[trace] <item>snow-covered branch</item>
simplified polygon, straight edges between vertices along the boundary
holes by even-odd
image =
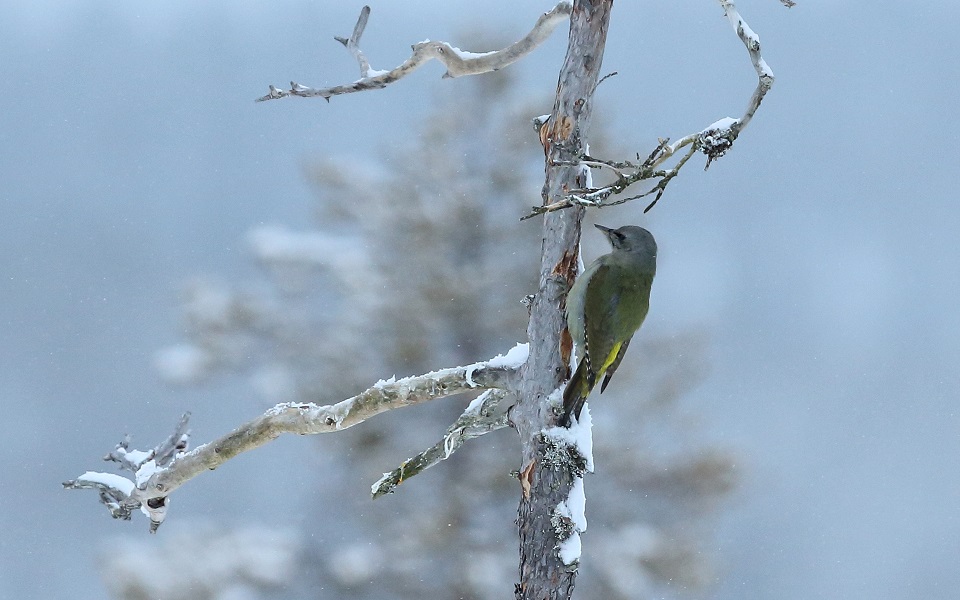
[[[103,502],[115,518],[129,519],[134,510],[139,509],[151,518],[151,532],[157,529],[166,516],[168,496],[186,482],[204,472],[215,468],[241,453],[262,446],[285,433],[308,435],[341,431],[386,411],[474,390],[485,389],[516,390],[519,368],[527,360],[527,344],[519,344],[506,355],[465,366],[444,369],[418,376],[380,381],[362,393],[332,405],[319,405],[311,403],[284,403],[275,406],[221,438],[188,451],[186,427],[188,415],[183,416],[173,435],[149,452],[130,450],[128,438],[105,458],[134,473],[133,480],[115,474],[88,472],[62,485],[69,489],[97,489]]]
[[[773,86],[774,78],[772,71],[762,57],[759,37],[744,20],[737,10],[733,0],[719,0],[727,18],[746,48],[758,77],[758,85],[754,92],[742,117],[730,126],[733,136],[731,143],[752,118],[766,93]]]
[[[670,144],[669,138],[660,140],[658,145],[643,163],[637,164],[630,161],[615,162],[602,160],[584,155],[580,164],[594,168],[612,168],[618,177],[612,183],[599,187],[573,190],[561,200],[544,206],[535,206],[524,219],[545,213],[576,206],[601,208],[620,204],[657,193],[654,199],[644,210],[648,212],[660,199],[669,183],[695,152],[699,151],[707,156],[706,168],[715,160],[721,157],[732,147],[733,143],[755,114],[774,81],[774,74],[762,57],[759,38],[739,13],[733,0],[719,0],[727,19],[745,46],[758,77],[758,83],[742,116],[738,119],[726,117],[719,120],[698,132],[684,136]],[[635,183],[650,179],[658,179],[657,183],[646,192],[612,201],[606,201],[612,196],[620,194]],[[681,149],[690,147],[670,169],[661,169],[661,165]],[[794,3],[781,0],[789,8]]]
[[[364,6],[350,39],[339,37],[334,38],[343,44],[359,63],[362,78],[351,83],[320,89],[308,87],[292,81],[288,90],[281,90],[270,84],[268,94],[258,98],[258,102],[291,96],[310,97],[321,97],[328,100],[333,96],[375,89],[381,89],[407,75],[432,59],[440,60],[447,69],[443,77],[448,78],[492,72],[504,68],[526,56],[545,41],[560,22],[568,17],[572,9],[571,1],[563,0],[552,9],[540,16],[529,33],[514,44],[500,50],[482,53],[465,52],[443,41],[425,41],[412,45],[413,54],[400,65],[389,71],[374,70],[360,48],[359,43],[370,13],[370,6]]]
[[[502,401],[509,395],[506,391],[499,389],[490,389],[479,396],[467,407],[462,415],[450,426],[442,439],[434,445],[416,456],[405,461],[397,468],[390,472],[384,473],[383,477],[372,485],[371,494],[374,499],[394,491],[399,484],[448,458],[468,440],[508,426],[508,416],[506,408],[502,406]]]
[[[714,160],[723,156],[756,113],[764,97],[774,83],[773,72],[762,57],[759,37],[749,26],[739,13],[733,0],[718,0],[728,21],[747,49],[749,57],[758,77],[758,84],[749,101],[743,116],[738,119],[727,117],[721,119],[697,133],[685,136],[672,144],[661,144],[661,151],[653,162],[653,166],[657,166],[669,158],[681,148],[690,145],[708,156],[706,167]],[[787,7],[793,4],[784,2]]]

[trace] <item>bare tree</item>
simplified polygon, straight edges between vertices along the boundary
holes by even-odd
[[[408,144],[390,147],[379,161],[331,157],[308,161],[304,172],[316,190],[315,222],[307,226],[259,225],[247,237],[252,256],[263,269],[257,278],[229,285],[218,278],[195,278],[185,289],[183,309],[185,340],[158,353],[158,367],[170,383],[212,385],[224,374],[245,377],[266,403],[325,401],[350,394],[384,373],[414,374],[437,364],[452,364],[492,353],[521,334],[529,314],[519,300],[536,285],[532,278],[538,242],[529,235],[531,223],[518,221],[527,209],[515,200],[542,186],[542,165],[534,136],[522,125],[549,101],[519,97],[508,69],[441,90],[443,98]],[[300,571],[315,573],[325,586],[310,597],[503,598],[516,565],[510,513],[516,504],[516,439],[504,431],[451,456],[446,467],[375,504],[364,503],[363,473],[378,473],[414,449],[430,448],[401,467],[407,480],[473,433],[453,426],[463,406],[453,399],[424,409],[398,412],[317,442],[324,458],[311,465],[310,505],[322,507],[324,519],[304,519]],[[590,480],[591,547],[576,586],[587,597],[632,598],[694,592],[712,580],[708,533],[716,500],[731,486],[733,457],[686,431],[678,403],[704,374],[703,336],[694,332],[659,340],[645,335],[604,400],[593,450],[604,473]],[[184,572],[184,577],[139,577],[130,557],[108,553],[103,562],[104,578],[122,599],[134,597],[125,590],[150,590],[149,596],[175,597],[203,567],[201,556],[213,546],[209,528],[196,535],[179,531],[170,552],[137,551],[152,564],[168,555],[166,573]],[[210,567],[226,579],[210,588],[263,587],[261,580]],[[400,466],[377,486],[375,498],[395,489]],[[257,540],[240,530],[219,533],[229,541]],[[620,154],[606,147],[598,130],[591,146],[607,154]],[[191,556],[189,570],[178,569],[183,556]]]
[[[570,17],[569,47],[560,75],[553,112],[537,122],[546,157],[542,203],[532,212],[543,215],[541,264],[536,293],[532,295],[527,333],[530,342],[490,360],[400,379],[381,380],[363,392],[328,406],[299,401],[282,403],[225,436],[187,452],[186,417],[171,436],[148,452],[133,451],[126,440],[107,456],[135,474],[133,480],[114,475],[90,472],[64,485],[70,488],[94,488],[115,517],[128,518],[137,508],[149,514],[153,532],[166,517],[168,496],[190,479],[244,451],[259,447],[283,433],[313,434],[344,430],[384,411],[470,391],[483,391],[453,424],[442,442],[387,474],[374,487],[374,493],[392,490],[396,485],[453,453],[465,440],[508,426],[516,428],[521,441],[519,526],[521,542],[520,581],[516,587],[517,598],[570,598],[580,557],[580,533],[585,529],[583,475],[594,466],[588,418],[570,429],[556,427],[557,401],[569,368],[571,347],[563,318],[565,295],[578,272],[580,225],[586,207],[600,207],[632,199],[608,200],[637,182],[649,179],[658,181],[650,191],[658,199],[681,168],[698,149],[712,161],[725,153],[753,116],[774,78],[761,56],[758,38],[741,18],[732,1],[720,0],[727,17],[744,43],[758,75],[758,84],[742,117],[721,119],[704,129],[672,143],[664,138],[643,162],[597,160],[586,153],[592,110],[592,96],[598,84],[612,1],[561,3],[540,18],[527,36],[501,51],[482,54],[466,53],[440,41],[415,44],[412,57],[392,71],[374,71],[360,48],[360,39],[370,11],[365,7],[350,39],[338,38],[360,63],[361,79],[352,84],[319,90],[292,83],[289,91],[273,88],[260,101],[293,96],[331,96],[383,87],[400,79],[430,58],[443,61],[451,78],[502,69],[534,49],[564,17]],[[589,167],[611,168],[617,175],[614,184],[594,188]],[[661,167],[683,147],[688,150],[669,170]]]

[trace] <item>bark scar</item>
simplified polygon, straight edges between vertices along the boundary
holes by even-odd
[[[530,500],[533,481],[533,475],[537,461],[533,460],[521,470],[518,477],[521,485],[523,500]]]
[[[565,141],[571,137],[574,128],[572,119],[567,115],[561,115],[557,121],[553,123],[551,136],[554,140]]]
[[[551,274],[563,278],[569,288],[573,283],[576,277],[577,271],[577,265],[578,251],[565,251],[561,258],[554,267]]]
[[[567,251],[561,258],[553,269],[552,274],[560,278],[566,283],[567,291],[573,285],[577,272],[577,261],[578,253],[575,251],[571,252]],[[559,350],[563,364],[567,365],[565,378],[570,378],[569,367],[573,346],[573,341],[568,329],[564,326],[560,334],[560,341]],[[565,310],[566,302],[566,296],[564,295],[561,305],[561,310]]]

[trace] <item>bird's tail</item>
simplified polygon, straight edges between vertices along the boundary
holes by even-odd
[[[586,358],[579,362],[577,369],[566,385],[563,396],[563,414],[558,422],[561,427],[569,427],[571,423],[571,415],[573,414],[579,419],[583,405],[590,393],[595,382],[590,380],[591,378]]]

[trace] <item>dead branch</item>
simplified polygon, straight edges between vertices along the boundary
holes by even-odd
[[[366,25],[370,12],[369,6],[364,6],[350,39],[334,37],[343,44],[359,63],[362,78],[352,83],[319,89],[308,87],[292,81],[288,90],[281,90],[270,84],[268,94],[256,99],[257,102],[282,98],[289,96],[310,97],[321,97],[328,100],[333,96],[375,89],[381,89],[402,78],[432,59],[440,60],[447,69],[444,78],[450,78],[492,72],[506,67],[527,55],[549,38],[556,26],[570,14],[572,6],[569,1],[563,0],[552,9],[540,16],[534,26],[528,34],[513,44],[500,50],[482,53],[465,52],[445,42],[423,41],[412,46],[413,54],[400,65],[389,71],[379,71],[372,69],[369,62],[359,46],[360,38]]]
[[[508,426],[508,412],[501,404],[508,394],[504,390],[492,389],[485,392],[471,403],[460,417],[453,423],[439,442],[416,456],[405,461],[397,468],[388,473],[384,473],[383,477],[372,485],[371,494],[374,499],[386,494],[393,493],[396,487],[403,482],[448,458],[468,440]]]
[[[214,469],[235,456],[268,443],[285,433],[308,435],[341,431],[386,411],[478,389],[516,390],[519,366],[526,360],[527,344],[518,344],[506,357],[500,356],[490,360],[396,380],[380,381],[360,394],[332,405],[319,405],[312,403],[285,403],[274,406],[263,414],[216,440],[188,451],[186,426],[189,415],[184,415],[173,434],[151,451],[129,450],[129,436],[104,458],[133,473],[133,479],[109,473],[88,472],[63,484],[66,489],[98,489],[101,500],[115,518],[130,519],[132,512],[139,509],[150,517],[153,533],[165,518],[170,494],[191,479],[206,471]]]
[[[620,204],[656,193],[655,199],[643,210],[648,212],[660,199],[669,183],[695,152],[700,150],[707,158],[705,169],[715,160],[721,157],[730,149],[740,133],[752,119],[766,94],[773,85],[775,75],[762,57],[759,38],[738,12],[734,0],[718,0],[729,22],[745,46],[758,78],[758,84],[750,98],[744,114],[738,119],[727,117],[717,121],[697,133],[686,135],[672,143],[667,139],[661,139],[658,145],[644,162],[638,165],[629,161],[618,162],[606,161],[584,155],[581,159],[583,165],[595,168],[612,168],[617,175],[615,181],[601,187],[572,190],[562,199],[547,205],[532,207],[531,212],[520,220],[527,219],[542,214],[576,206],[601,208]],[[657,183],[647,192],[609,202],[610,197],[622,193],[635,183],[649,179],[658,179]],[[688,152],[679,159],[671,169],[657,169],[666,161],[675,155],[680,149],[690,146]],[[781,1],[788,7],[794,3]]]

